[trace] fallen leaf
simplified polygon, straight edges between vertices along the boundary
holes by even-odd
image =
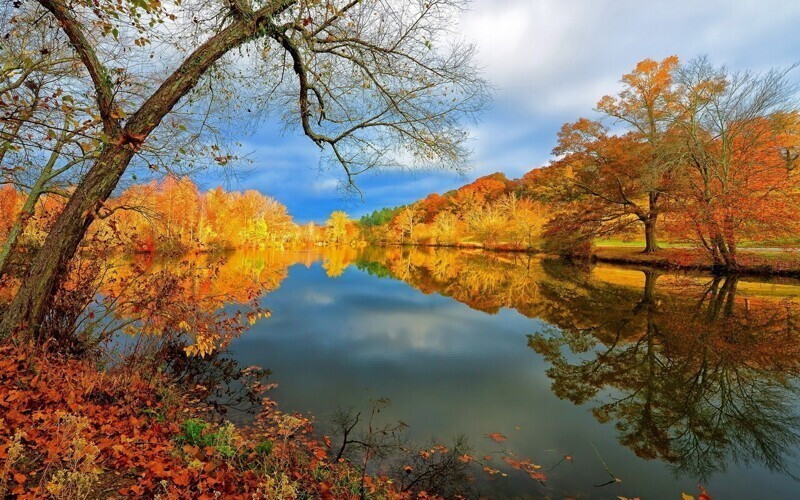
[[[496,442],[500,442],[508,440],[507,439],[507,437],[500,433],[496,432],[493,433],[485,435],[485,437],[489,438]]]

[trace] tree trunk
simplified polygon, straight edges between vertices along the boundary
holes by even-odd
[[[717,238],[712,238],[709,249],[712,259],[712,265],[715,267],[724,267],[725,264],[719,247]]]
[[[112,193],[133,155],[133,149],[125,146],[108,146],[76,189],[45,240],[12,303],[0,323],[0,337],[17,332],[24,334],[35,334],[39,329],[56,291],[66,272],[69,263],[100,206]]]
[[[645,248],[643,253],[652,253],[658,251],[659,247],[657,243],[656,230],[656,217],[650,216],[643,221],[645,226],[645,237],[646,243]]]
[[[718,246],[726,268],[729,270],[734,270],[738,268],[735,255],[735,249],[731,248],[722,236],[718,236]]]
[[[735,247],[730,247],[721,234],[717,233],[713,238],[712,242],[716,250],[717,250],[714,255],[715,261],[714,265],[720,265],[729,270],[738,270],[738,265],[735,251]]]
[[[659,249],[657,242],[656,226],[657,222],[659,193],[650,191],[649,196],[648,205],[648,213],[641,219],[645,226],[645,235],[646,245],[643,253],[652,253],[658,251]]]
[[[731,237],[727,240],[728,252],[728,265],[731,269],[736,270],[739,268],[737,256],[737,248],[736,243],[733,237]]]

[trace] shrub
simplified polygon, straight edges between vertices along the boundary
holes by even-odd
[[[181,434],[176,439],[179,444],[186,444],[203,448],[208,447],[214,447],[223,457],[230,458],[236,454],[236,449],[234,445],[236,439],[235,426],[229,422],[226,423],[217,430],[213,432],[209,430],[210,424],[200,419],[194,418],[185,420],[181,426]]]

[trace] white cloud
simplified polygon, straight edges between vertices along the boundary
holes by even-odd
[[[330,194],[334,194],[338,187],[340,186],[341,182],[340,180],[333,178],[322,178],[315,181],[312,185],[312,189],[317,192],[321,192]]]
[[[797,55],[798,39],[793,33],[800,18],[800,2],[774,1],[703,1],[570,0],[477,0],[470,11],[461,17],[461,27],[465,37],[476,40],[480,59],[489,79],[500,88],[499,101],[509,100],[536,113],[587,112],[602,95],[613,91],[621,74],[631,69],[637,61],[645,57],[660,58],[675,53],[687,59],[706,53],[721,62],[756,67],[769,60],[769,65],[790,63]]]
[[[335,298],[330,294],[312,291],[309,291],[304,294],[304,300],[309,303],[319,305],[330,305],[335,302]]]
[[[460,28],[464,36],[476,42],[480,62],[488,79],[498,89],[494,107],[473,130],[476,167],[469,175],[470,179],[500,170],[514,177],[548,161],[560,125],[583,116],[591,116],[598,99],[619,89],[619,78],[643,58],[658,59],[677,53],[684,61],[705,54],[718,64],[726,64],[735,69],[763,70],[770,67],[790,65],[800,58],[800,37],[794,28],[800,21],[800,2],[773,0],[648,1],[630,0],[475,0],[472,9],[461,17]]]

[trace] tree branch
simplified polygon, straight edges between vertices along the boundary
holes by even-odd
[[[57,0],[38,0],[41,5],[53,14],[60,24],[89,74],[94,86],[98,108],[106,134],[112,137],[117,137],[121,131],[120,118],[114,118],[114,106],[113,91],[110,78],[105,67],[98,58],[96,53],[80,27],[80,23],[74,16],[69,7]]]

